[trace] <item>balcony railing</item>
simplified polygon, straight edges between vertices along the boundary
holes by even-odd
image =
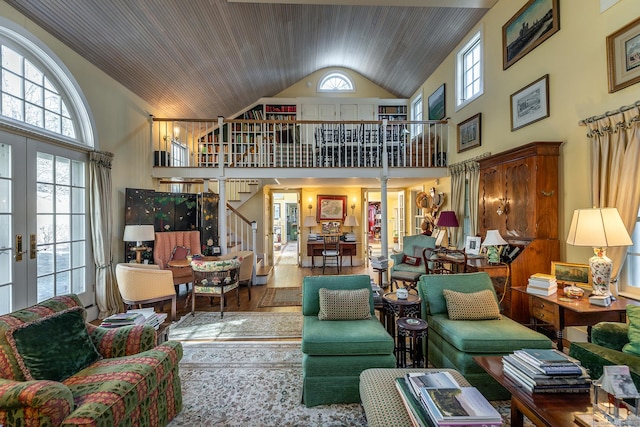
[[[152,122],[152,143],[154,154],[154,166],[168,167],[217,168],[361,168],[404,167],[417,168],[446,166],[449,144],[447,121],[288,121],[266,120],[179,120],[154,118]]]

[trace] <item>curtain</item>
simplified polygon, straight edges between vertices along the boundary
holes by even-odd
[[[469,204],[470,230],[470,236],[476,236],[479,231],[478,217],[479,203],[478,205],[479,195],[480,167],[478,162],[467,162],[468,178]]]
[[[466,170],[464,162],[449,167],[449,171],[451,176],[451,208],[455,213],[460,225],[458,228],[453,230],[453,237],[451,241],[457,248],[464,247],[464,242],[462,242],[463,233],[458,231],[463,229],[462,220],[464,218],[465,190],[465,180]]]
[[[96,291],[96,299],[99,311],[98,317],[102,319],[112,314],[123,311],[123,305],[115,279],[113,265],[112,242],[113,229],[112,212],[112,190],[111,167],[113,154],[106,152],[92,152],[90,156],[90,192],[89,196],[91,213],[90,217],[91,223],[94,260],[96,271],[95,283]]]
[[[593,203],[596,208],[616,207],[630,235],[632,234],[636,223],[640,201],[640,110],[637,106],[631,109],[588,122],[589,131],[588,136],[591,144],[592,190]],[[614,262],[612,274],[613,281],[617,283],[617,276],[626,256],[627,247],[612,247],[607,250],[607,254]]]

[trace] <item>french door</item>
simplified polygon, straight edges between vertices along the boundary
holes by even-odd
[[[56,295],[76,293],[86,307],[94,302],[93,267],[89,228],[87,154],[10,133],[0,132],[0,314],[26,307]]]

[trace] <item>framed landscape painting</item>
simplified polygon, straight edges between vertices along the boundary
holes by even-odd
[[[608,36],[606,40],[607,52],[607,65],[608,73],[609,93],[611,93],[640,82],[640,17],[614,33]]]
[[[551,267],[551,275],[555,276],[557,281],[569,284],[573,284],[588,289],[592,289],[592,282],[589,265],[560,262],[553,261]]]
[[[511,95],[511,130],[513,131],[550,116],[549,115],[549,76],[548,74],[528,85]]]
[[[446,114],[445,103],[445,84],[443,84],[431,94],[428,99],[428,120],[440,120],[444,119]]]
[[[457,127],[457,133],[458,153],[481,145],[481,112],[461,122]]]
[[[503,56],[503,68],[505,70],[538,46],[554,34],[559,31],[560,25],[558,0],[529,0],[502,28]]]

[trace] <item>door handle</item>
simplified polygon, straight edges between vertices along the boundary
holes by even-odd
[[[36,257],[37,249],[36,238],[36,234],[31,234],[30,237],[30,259],[35,259]]]
[[[18,233],[15,237],[15,240],[16,252],[14,256],[15,260],[19,262],[20,261],[22,261],[22,257],[25,253],[22,249],[22,235]]]

